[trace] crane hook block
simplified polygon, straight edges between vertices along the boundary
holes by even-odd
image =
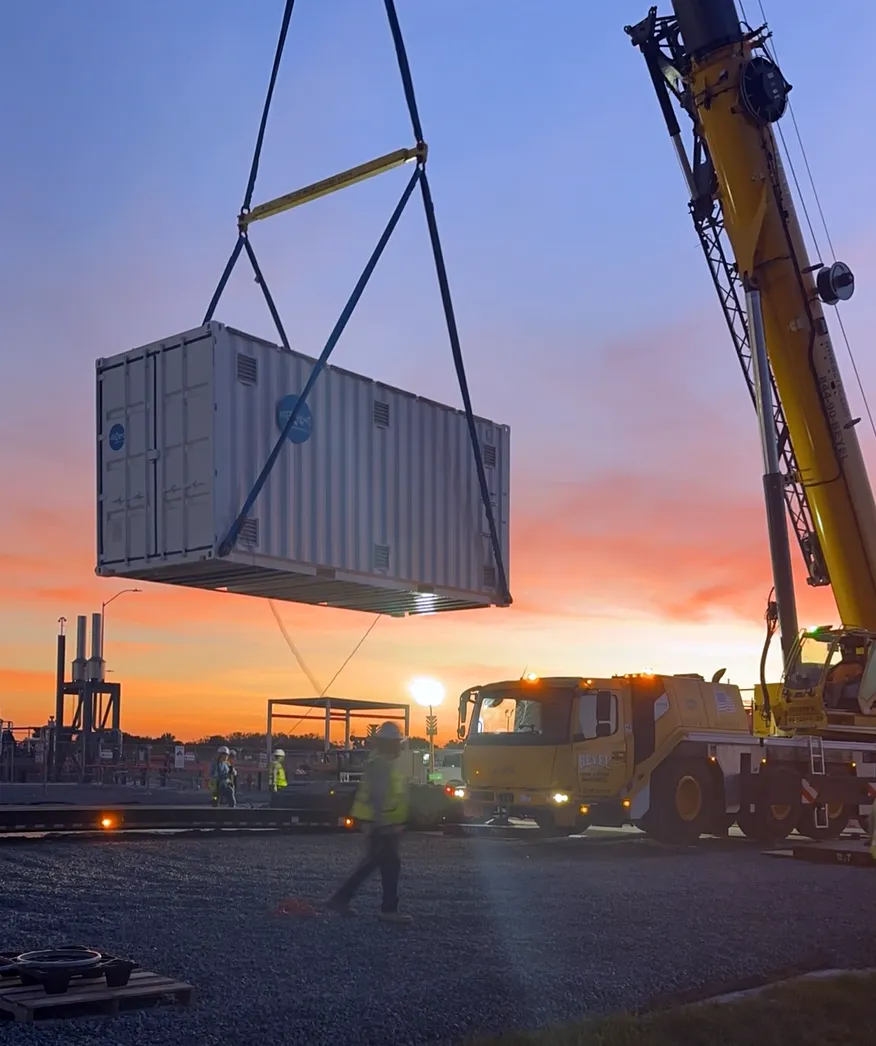
[[[740,97],[747,112],[758,124],[769,124],[777,122],[783,115],[787,106],[787,97],[791,87],[785,80],[777,65],[769,59],[761,55],[755,55],[743,67],[740,79]]]
[[[816,277],[816,286],[819,297],[824,304],[831,306],[850,299],[853,295],[855,282],[853,273],[847,264],[837,261],[830,265],[821,268]]]

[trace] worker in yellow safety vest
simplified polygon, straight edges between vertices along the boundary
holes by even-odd
[[[351,815],[366,833],[366,850],[359,863],[345,882],[325,904],[326,910],[352,915],[350,902],[369,876],[379,869],[382,885],[382,906],[378,917],[383,921],[394,923],[410,923],[411,917],[398,911],[398,885],[401,868],[399,849],[401,835],[408,818],[408,785],[399,765],[402,737],[399,727],[394,722],[384,722],[375,734],[375,750],[367,762],[351,810]]]
[[[270,791],[276,791],[287,788],[287,780],[285,770],[285,751],[278,748],[273,751],[272,756],[272,761],[270,769]]]

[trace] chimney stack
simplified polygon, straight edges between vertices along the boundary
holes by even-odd
[[[102,616],[100,612],[92,614],[91,651],[91,656],[87,664],[87,680],[92,681],[103,681],[105,677],[105,668],[102,656]]]
[[[87,619],[85,615],[78,615],[77,620],[76,655],[72,665],[72,682],[84,682],[86,674],[86,653],[87,631]]]

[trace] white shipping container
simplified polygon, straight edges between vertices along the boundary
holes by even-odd
[[[329,365],[318,377],[303,411],[227,557],[217,552],[272,450],[316,361],[212,321],[203,327],[97,362],[97,574],[395,615],[505,605],[464,413]],[[508,570],[510,449],[510,427],[478,418],[476,424],[504,562]]]

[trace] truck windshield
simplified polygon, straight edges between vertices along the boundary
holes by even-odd
[[[787,674],[786,685],[793,689],[806,689],[817,686],[829,665],[838,659],[839,654],[830,635],[819,637],[814,636],[803,636],[799,645],[791,667]]]
[[[541,689],[524,692],[516,689],[508,692],[491,691],[478,697],[474,705],[468,737],[468,744],[553,745],[571,743],[570,725],[574,691],[570,689]]]

